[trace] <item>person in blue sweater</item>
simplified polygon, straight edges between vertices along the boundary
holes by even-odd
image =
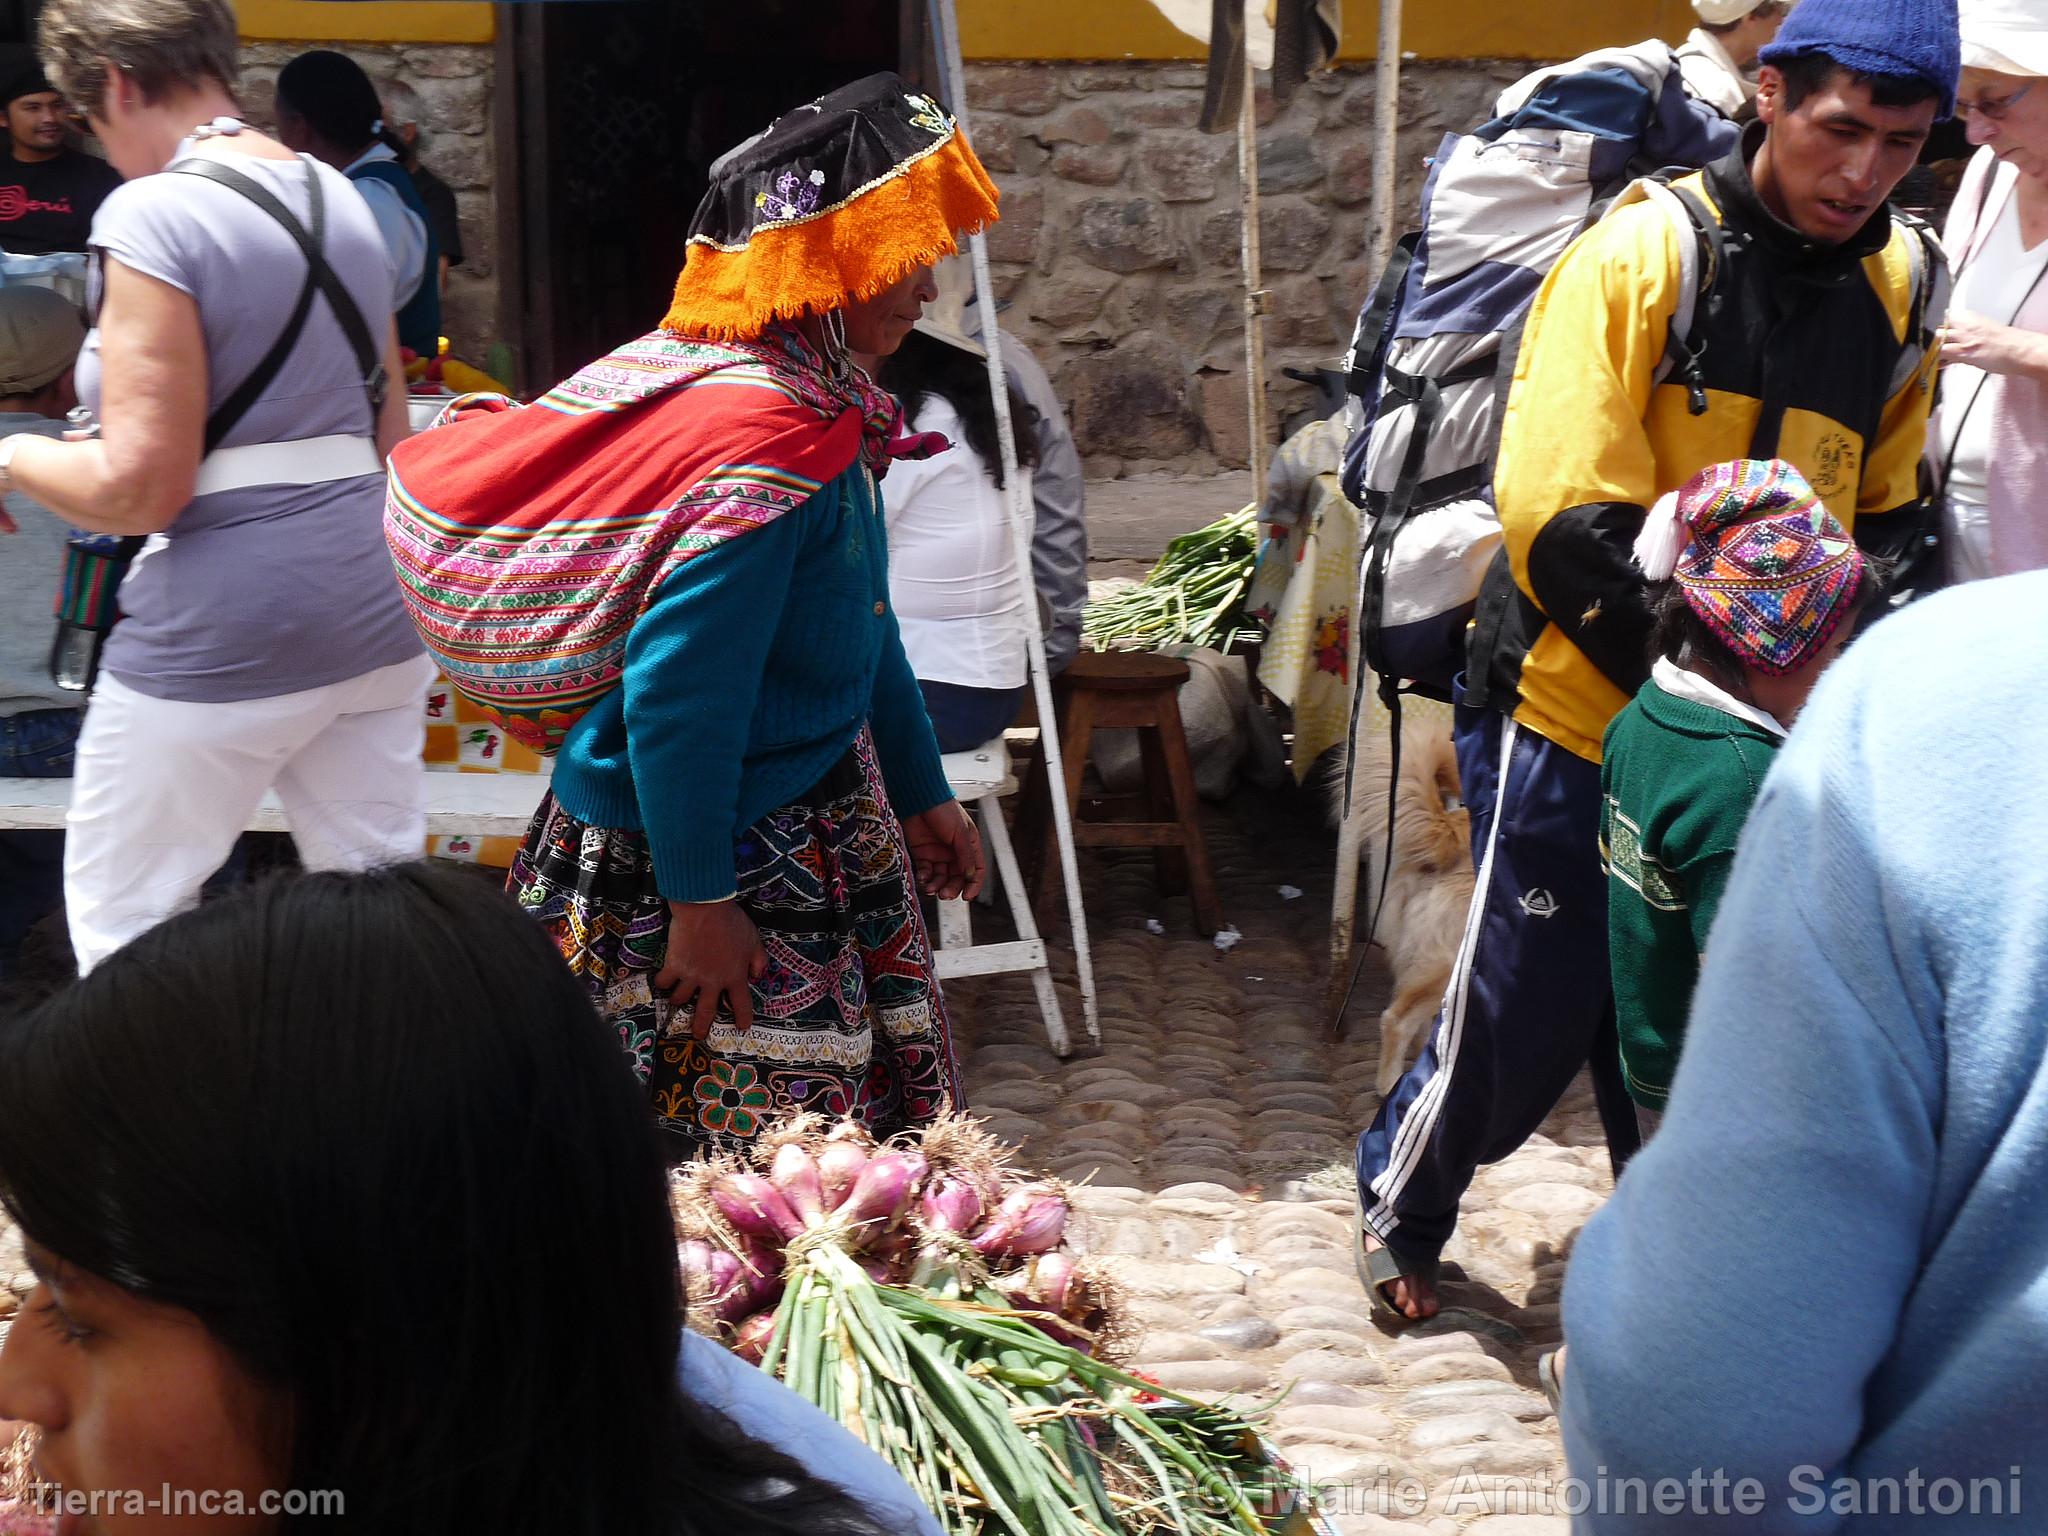
[[[1892,1533],[1921,1530],[2038,1530],[2048,1446],[2048,865],[2033,853],[2033,834],[2048,833],[2048,710],[2048,573],[2030,573],[1938,594],[1874,626],[1821,681],[1770,771],[1745,832],[1705,957],[1686,1042],[1661,1128],[1578,1239],[1565,1284],[1563,1422],[1578,1530]],[[1660,1479],[1677,1479],[1680,1518],[1641,1507]]]
[[[619,488],[649,475],[669,507],[701,510],[628,633],[622,684],[598,700],[563,739],[552,782],[507,885],[549,932],[623,1045],[679,1155],[748,1146],[781,1117],[800,1110],[856,1119],[885,1136],[965,1103],[918,892],[953,898],[979,888],[982,856],[972,822],[951,791],[891,602],[879,475],[890,460],[943,447],[905,433],[899,408],[849,358],[893,353],[934,294],[931,259],[996,212],[993,186],[945,110],[888,74],[860,82],[785,117],[723,161],[695,221],[688,262],[662,329],[588,367],[549,398],[603,401],[565,424],[618,422],[602,463],[577,463],[584,520],[646,501]]]

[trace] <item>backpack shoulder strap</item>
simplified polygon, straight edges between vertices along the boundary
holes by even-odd
[[[1920,370],[1950,303],[1952,282],[1947,256],[1932,228],[1918,217],[1895,210],[1892,217],[1905,229],[1909,276],[1909,304],[1900,355],[1895,365],[1886,396],[1888,400],[1906,386]]]
[[[1725,239],[1719,220],[1697,195],[1659,175],[1637,179],[1615,199],[1614,209],[1645,201],[1659,208],[1671,222],[1680,253],[1680,277],[1677,304],[1668,327],[1665,350],[1652,377],[1656,384],[1675,377],[1687,388],[1689,414],[1703,415],[1707,408],[1702,369],[1703,345],[1695,336],[1700,312],[1725,262]]]
[[[206,447],[210,453],[249,410],[283,367],[303,331],[314,290],[326,298],[354,353],[370,405],[373,435],[389,385],[380,350],[361,311],[324,255],[325,206],[318,173],[310,161],[304,161],[313,228],[310,232],[284,204],[258,182],[218,160],[195,155],[168,168],[173,172],[209,179],[238,193],[266,213],[296,241],[308,263],[307,286],[282,335],[254,372],[208,421]]]
[[[1360,313],[1347,357],[1347,392],[1362,400],[1370,400],[1377,389],[1397,307],[1423,235],[1421,231],[1412,231],[1398,239],[1372,295]]]

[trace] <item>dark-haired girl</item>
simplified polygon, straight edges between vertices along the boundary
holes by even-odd
[[[441,321],[438,274],[441,251],[424,203],[401,159],[402,142],[387,128],[377,89],[359,65],[341,53],[316,49],[292,59],[280,73],[276,86],[275,113],[280,141],[295,151],[311,155],[340,171],[354,183],[370,207],[393,258],[394,304],[401,344],[423,357],[437,354]]]
[[[657,1130],[615,1043],[541,929],[471,874],[414,864],[367,875],[318,874],[259,885],[175,918],[125,947],[74,988],[0,1028],[0,1204],[21,1229],[38,1278],[0,1347],[0,1418],[33,1422],[51,1510],[97,1510],[66,1528],[98,1533],[534,1533],[864,1536],[936,1529],[904,1484],[845,1431],[707,1339],[683,1333],[676,1251]],[[152,1510],[124,1503],[132,1490],[173,1495]]]

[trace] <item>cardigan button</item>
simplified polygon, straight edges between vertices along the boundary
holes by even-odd
[[[873,607],[873,612],[875,616],[880,617],[884,615],[886,611],[886,603],[882,601],[877,601]]]

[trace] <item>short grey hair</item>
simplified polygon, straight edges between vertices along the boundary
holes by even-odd
[[[37,53],[52,84],[86,115],[103,118],[111,65],[133,78],[147,100],[154,101],[170,90],[211,80],[232,92],[240,73],[240,44],[235,16],[228,0],[47,0],[37,24]]]
[[[417,90],[403,79],[390,78],[375,81],[386,129],[395,135],[401,126],[410,124],[418,129],[421,142],[426,138],[423,102]]]

